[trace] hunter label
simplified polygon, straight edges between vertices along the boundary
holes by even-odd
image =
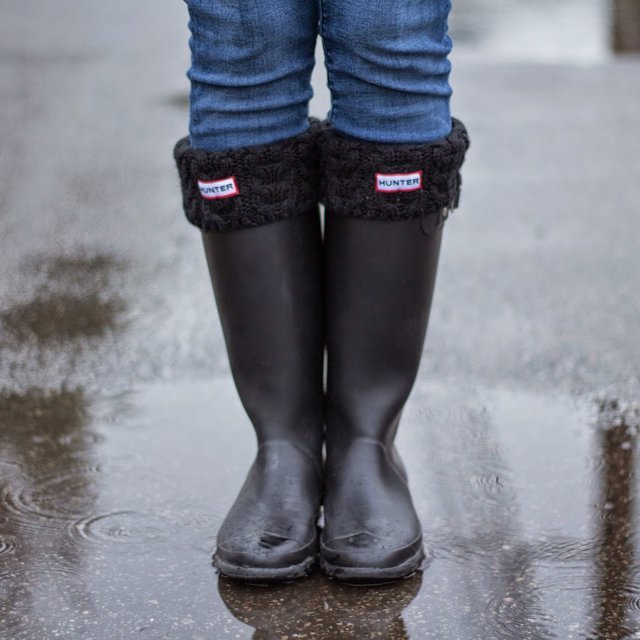
[[[418,190],[422,188],[423,174],[422,170],[410,173],[388,174],[376,173],[376,192],[391,193],[413,191]]]
[[[219,199],[234,196],[239,194],[239,192],[235,177],[232,176],[227,178],[213,181],[206,181],[198,180],[198,184],[202,197],[206,199]]]

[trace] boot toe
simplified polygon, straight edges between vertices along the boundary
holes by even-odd
[[[218,532],[214,564],[223,575],[244,580],[263,581],[293,580],[311,571],[317,555],[317,521],[320,498],[320,476],[314,460],[296,448],[285,443],[270,443],[260,447],[257,457],[237,498]]]
[[[320,542],[322,566],[327,574],[337,578],[358,581],[383,581],[403,577],[409,575],[418,569],[424,557],[422,534],[409,541],[403,541],[401,537],[393,539],[377,535],[369,531],[364,530],[357,532],[328,539],[321,538]]]
[[[250,534],[237,535],[223,540],[219,539],[213,560],[216,567],[224,575],[241,579],[250,579],[263,581],[295,579],[308,573],[314,565],[317,553],[317,542],[315,534],[311,539],[303,540],[295,539],[281,534],[264,531],[257,531]]]

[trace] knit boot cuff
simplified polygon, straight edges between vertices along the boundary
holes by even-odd
[[[431,143],[419,144],[397,144],[369,142],[342,135],[328,126],[323,129],[321,136],[320,196],[328,211],[336,215],[369,219],[392,220],[412,218],[457,207],[462,183],[460,172],[469,143],[468,132],[461,121],[452,118],[452,130],[447,137]]]
[[[309,129],[300,135],[271,144],[215,152],[191,148],[189,137],[181,139],[173,150],[181,182],[184,211],[189,222],[206,231],[225,231],[257,226],[293,217],[317,207],[318,200],[317,187],[318,175],[317,144],[320,121],[311,118]]]

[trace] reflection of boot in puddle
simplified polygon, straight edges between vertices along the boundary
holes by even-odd
[[[594,637],[605,639],[636,637],[631,620],[635,617],[638,598],[638,588],[634,578],[635,536],[634,515],[637,438],[637,431],[631,426],[626,424],[626,416],[617,401],[611,401],[601,406],[599,441],[601,463],[599,476],[599,499],[597,504],[598,554],[595,566],[597,581],[597,627]]]
[[[408,640],[409,636],[402,618],[402,612],[418,594],[423,574],[419,572],[408,578],[391,584],[372,587],[354,587],[330,581],[317,572],[299,583],[266,587],[246,585],[221,576],[218,583],[220,595],[227,608],[239,621],[252,627],[256,630],[253,640],[278,640],[285,638],[301,637],[324,640],[369,639],[380,638],[386,640]]]
[[[326,582],[323,592],[323,610],[330,633],[324,637],[334,639],[360,639],[409,640],[409,635],[405,626],[402,614],[418,594],[422,581],[422,572],[416,572],[410,577],[388,584],[371,587],[356,587],[333,582]]]
[[[292,637],[296,633],[309,638],[331,638],[323,630],[325,613],[322,607],[322,592],[325,579],[317,572],[309,577],[293,584],[283,584],[268,586],[257,586],[246,584],[220,576],[218,583],[219,593],[228,610],[241,622],[255,628],[254,640],[279,640],[284,637]]]

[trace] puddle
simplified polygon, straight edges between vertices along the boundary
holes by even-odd
[[[116,327],[120,316],[125,309],[125,304],[117,295],[110,292],[108,286],[112,275],[123,267],[113,257],[106,255],[89,256],[53,256],[31,260],[27,267],[36,282],[40,283],[31,299],[27,301],[18,301],[0,310],[0,340],[5,333],[4,343],[33,344],[44,347],[81,338],[100,338]]]
[[[31,266],[34,271],[45,273],[49,282],[61,282],[68,283],[89,281],[94,286],[105,284],[113,273],[122,269],[124,265],[109,254],[101,254],[93,255],[87,254],[85,255],[53,256],[40,257],[32,260]]]
[[[122,395],[87,395],[80,391],[5,393],[0,398],[0,633],[14,640],[56,636],[71,639],[127,637],[173,638],[336,639],[344,638],[517,640],[521,638],[611,639],[632,638],[640,626],[640,575],[636,556],[637,534],[636,491],[637,427],[628,422],[634,411],[615,402],[581,403],[562,397],[503,390],[472,389],[456,390],[455,386],[419,384],[406,411],[398,443],[407,463],[431,561],[424,571],[398,583],[375,588],[356,588],[332,582],[318,572],[298,583],[270,588],[246,586],[217,576],[210,563],[216,532],[241,483],[254,452],[253,437],[229,379],[144,386]]]
[[[39,296],[27,303],[15,305],[0,314],[0,319],[15,339],[21,342],[35,341],[41,343],[70,340],[80,337],[102,337],[108,329],[115,327],[118,315],[124,308],[122,302],[114,300],[103,300],[99,294],[87,294],[80,296],[61,294],[55,295]]]

